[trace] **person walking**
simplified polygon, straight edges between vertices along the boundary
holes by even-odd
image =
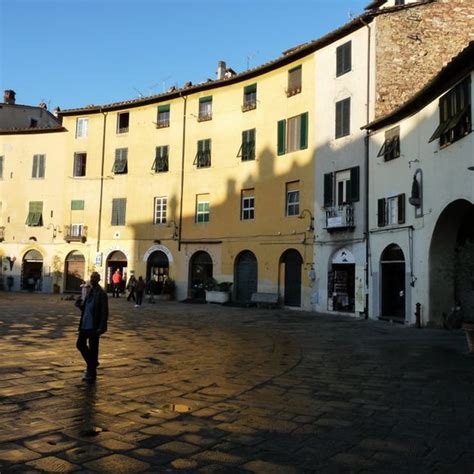
[[[146,288],[146,284],[142,276],[139,276],[139,277],[136,284],[136,302],[135,307],[137,307],[141,306],[143,299],[144,292]]]
[[[136,286],[137,280],[133,273],[129,280],[126,288],[129,292],[128,296],[127,297],[127,301],[130,301],[132,298],[135,303],[136,299],[135,295],[136,291]]]
[[[90,279],[91,288],[84,301],[80,300],[75,304],[81,309],[81,316],[79,326],[79,333],[76,345],[88,367],[82,380],[93,382],[96,378],[97,374],[100,336],[106,332],[109,312],[108,307],[108,298],[106,293],[99,284],[100,276],[98,272],[92,272]]]
[[[116,270],[112,276],[113,290],[112,294],[114,298],[118,298],[120,297],[120,293],[122,280],[122,276],[120,270],[121,269],[116,269]]]

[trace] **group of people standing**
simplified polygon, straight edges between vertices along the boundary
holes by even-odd
[[[126,287],[129,293],[127,297],[127,301],[133,300],[135,304],[135,308],[141,306],[146,288],[146,283],[141,275],[137,278],[132,273]],[[122,283],[123,279],[119,268],[112,274],[112,294],[114,298],[119,298],[122,290]]]

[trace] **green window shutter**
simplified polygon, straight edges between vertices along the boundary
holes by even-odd
[[[211,102],[212,102],[212,96],[207,96],[205,97],[201,97],[199,100],[200,103]]]
[[[360,184],[360,171],[359,173],[360,168],[358,166],[350,169],[350,173],[351,177],[350,180],[350,202],[358,202],[360,198],[360,193],[359,191],[360,187],[359,182]]]
[[[158,106],[158,112],[170,112],[170,105],[168,104],[166,105],[164,105]]]
[[[324,175],[324,207],[332,207],[333,205],[333,192],[334,180],[333,173],[328,173]]]
[[[84,210],[85,206],[84,204],[84,200],[72,200],[71,203],[71,210]]]
[[[278,132],[277,151],[278,155],[282,155],[285,154],[286,150],[286,120],[281,120],[279,121],[278,122]]]
[[[37,201],[30,201],[29,204],[29,212],[25,224],[29,226],[42,226],[42,218],[43,206],[43,202]]]
[[[405,223],[405,194],[399,194],[398,197],[397,207],[398,209],[398,224],[401,224]]]
[[[118,199],[113,199],[112,204],[112,216],[111,225],[116,226],[121,225],[125,225],[126,202],[126,198],[116,198]]]
[[[119,225],[125,225],[126,217],[126,198],[124,198],[119,200]]]
[[[4,158],[3,156],[0,156],[0,179],[4,178],[3,177]]]
[[[37,177],[38,158],[39,155],[35,155],[33,156],[32,171],[32,176],[33,178]]]
[[[306,112],[301,115],[300,132],[300,149],[306,149],[308,146],[308,113]]]
[[[245,94],[256,93],[257,91],[257,83],[249,85],[245,87],[244,88],[244,92]]]
[[[378,204],[377,206],[378,212],[377,219],[378,227],[382,227],[386,225],[386,198],[382,198],[378,200]]]
[[[45,174],[45,155],[39,155],[39,166],[38,177],[43,178],[44,178]]]

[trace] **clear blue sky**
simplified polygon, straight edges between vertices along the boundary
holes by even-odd
[[[223,60],[238,73],[276,58],[285,50],[304,42],[316,39],[349,21],[349,14],[358,15],[371,0],[0,0],[0,45],[1,65],[0,72],[2,89],[14,89],[17,93],[17,103],[35,105],[44,100],[51,110],[58,105],[63,109],[133,99],[140,95],[155,95],[174,85],[180,87],[187,81],[198,83],[209,78],[214,79],[218,61]]]

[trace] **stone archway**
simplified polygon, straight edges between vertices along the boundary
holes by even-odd
[[[257,260],[252,251],[246,250],[240,252],[235,261],[235,274],[234,283],[235,287],[234,289],[236,302],[247,303],[251,301],[251,297],[254,292],[257,292],[258,280],[258,267]]]
[[[122,277],[122,282],[120,291],[123,292],[128,278],[127,275],[127,267],[128,263],[126,255],[120,250],[115,250],[107,256],[106,265],[106,269],[107,273],[106,275],[107,291],[112,293],[112,276],[114,272],[118,269],[120,270]]]
[[[287,249],[282,255],[280,259],[280,264],[283,264],[284,278],[284,305],[288,306],[297,307],[301,307],[302,274],[302,269],[303,259],[300,253],[294,249]]]
[[[25,253],[22,260],[21,279],[21,288],[31,291],[41,291],[42,289],[43,256],[37,249],[31,249]]]
[[[389,319],[398,322],[405,322],[405,300],[406,294],[405,281],[405,258],[403,252],[399,246],[395,244],[391,244],[383,250],[380,260],[382,284],[381,315],[381,319]]]
[[[189,289],[193,298],[201,299],[205,298],[205,292],[204,285],[206,281],[213,276],[213,262],[211,257],[206,251],[198,251],[192,255],[189,264]]]

